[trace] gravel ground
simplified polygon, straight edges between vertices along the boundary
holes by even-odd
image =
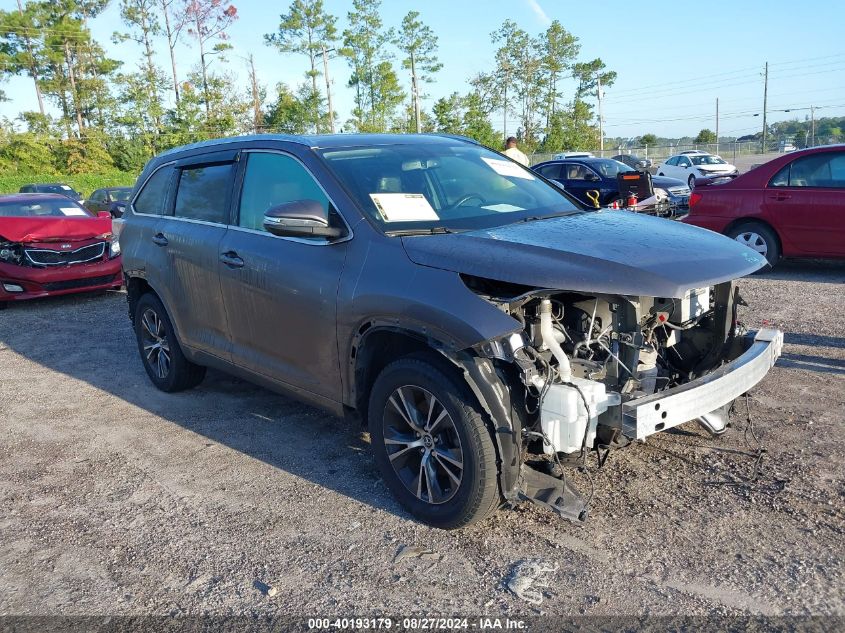
[[[417,523],[394,502],[380,481],[368,453],[367,437],[354,425],[219,373],[212,373],[198,389],[173,396],[155,391],[141,369],[122,293],[53,299],[12,306],[0,315],[0,614],[449,614],[810,614],[845,615],[845,445],[841,434],[845,420],[845,263],[785,263],[774,272],[743,281],[744,319],[751,328],[767,323],[786,331],[785,354],[749,401],[755,430],[766,450],[755,482],[744,483],[756,469],[743,406],[726,435],[714,440],[692,423],[616,453],[594,477],[595,495],[588,524],[576,527],[528,504],[502,511],[483,524],[463,531],[442,532]],[[547,568],[542,605],[531,604],[508,591],[505,582],[518,562],[538,560]]]

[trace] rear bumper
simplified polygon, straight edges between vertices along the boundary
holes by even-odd
[[[696,215],[687,215],[678,218],[681,222],[720,233],[724,233],[724,230],[731,221],[731,218],[725,218]]]
[[[623,434],[632,439],[642,440],[653,434],[679,425],[710,413],[729,403],[753,387],[763,379],[781,354],[783,343],[783,332],[773,329],[764,329],[748,335],[742,339],[746,349],[739,357],[709,374],[685,384],[656,394],[633,400],[623,405]]]
[[[0,263],[0,301],[19,301],[42,297],[105,289],[119,286],[123,284],[120,256],[111,259],[82,264],[39,268]],[[6,286],[18,286],[23,291],[9,291]]]

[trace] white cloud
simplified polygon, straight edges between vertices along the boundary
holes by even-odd
[[[551,20],[544,10],[539,4],[537,0],[526,0],[529,7],[532,11],[543,24],[547,25],[551,24]]]

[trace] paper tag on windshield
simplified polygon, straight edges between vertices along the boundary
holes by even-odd
[[[60,210],[65,216],[86,216],[88,215],[83,209],[75,207],[61,207]]]
[[[514,177],[531,180],[535,179],[530,172],[526,170],[516,163],[506,160],[483,157],[481,159],[498,174],[507,177]]]
[[[482,206],[482,208],[493,211],[498,212],[508,212],[521,211],[525,209],[514,205],[504,203]]]
[[[401,193],[371,193],[370,196],[383,219],[387,222],[418,221],[424,221],[439,220],[438,216],[423,194]]]

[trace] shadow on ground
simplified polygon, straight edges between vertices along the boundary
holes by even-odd
[[[151,385],[142,366],[127,313],[124,293],[106,293],[51,298],[11,306],[0,313],[0,369],[2,373],[4,349],[8,349],[44,367],[82,381],[161,418],[286,472],[347,496],[364,504],[391,512],[406,519],[410,518],[384,489],[369,455],[369,445],[362,427],[355,421],[342,419],[223,373],[210,370],[202,385],[192,390],[175,394],[161,393]]]

